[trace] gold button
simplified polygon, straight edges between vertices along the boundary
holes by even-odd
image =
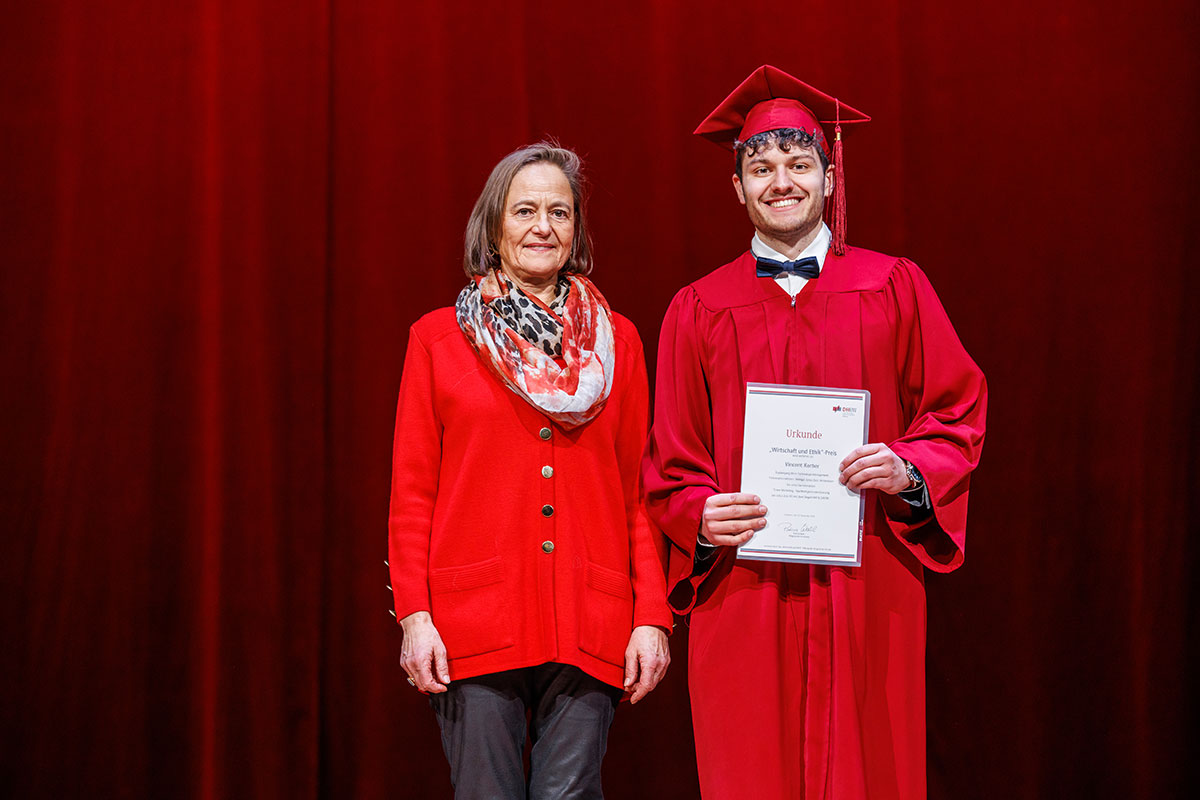
[[[547,504],[542,507],[542,512],[543,516],[548,517],[552,516],[554,513],[554,508],[551,504]]]
[[[555,547],[554,543],[548,540],[542,543],[542,551],[548,554],[554,551]]]
[[[552,434],[551,429],[547,427],[544,427],[539,431],[539,435],[542,440],[549,440]]]
[[[552,467],[547,465],[542,467],[541,472],[542,476],[548,479],[553,477],[554,471]]]

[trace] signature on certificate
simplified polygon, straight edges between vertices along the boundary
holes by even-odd
[[[812,533],[816,531],[816,524],[808,523],[801,524],[798,529],[794,523],[785,521],[780,526],[783,531],[789,533]]]

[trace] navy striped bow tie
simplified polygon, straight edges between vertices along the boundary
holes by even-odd
[[[764,257],[757,257],[757,266],[756,273],[757,277],[773,277],[782,272],[789,272],[808,279],[814,279],[819,277],[819,263],[817,258],[811,256],[792,261],[781,261]]]

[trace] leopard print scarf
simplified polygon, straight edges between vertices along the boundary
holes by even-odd
[[[497,269],[486,275],[476,276],[461,292],[456,303],[456,317],[460,328],[489,370],[513,391],[543,413],[569,429],[588,422],[602,410],[611,391],[615,354],[611,313],[605,299],[587,278],[572,274],[561,276],[550,313],[513,284]],[[555,360],[560,357],[565,367]]]
[[[562,358],[562,338],[563,328],[561,320],[571,283],[564,277],[560,277],[556,285],[555,296],[549,306],[549,311],[509,280],[503,272],[497,271],[496,275],[502,292],[489,302],[489,306],[512,329],[528,342],[536,346],[548,355],[558,358]]]

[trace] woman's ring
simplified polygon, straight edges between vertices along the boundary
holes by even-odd
[[[409,685],[415,687],[416,685],[415,681],[410,677],[406,679]]]

